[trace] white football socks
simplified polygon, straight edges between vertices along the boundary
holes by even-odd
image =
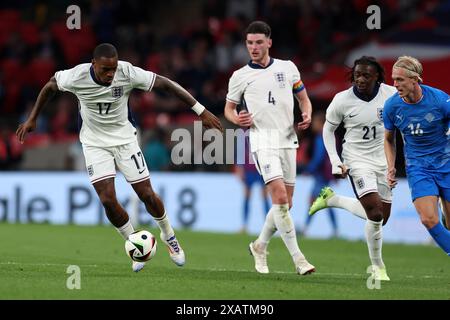
[[[130,220],[128,220],[124,225],[118,228],[115,229],[120,233],[122,237],[126,240],[130,234],[134,232],[134,229],[132,225]]]
[[[300,259],[304,259],[304,256],[300,250],[297,241],[296,232],[295,227],[289,212],[289,204],[282,204],[278,205],[273,203],[271,210],[269,210],[273,212],[273,216],[276,228],[279,230],[281,237],[286,246],[294,261],[294,262]]]
[[[327,200],[327,206],[332,207],[341,208],[346,210],[350,212],[356,216],[363,219],[367,220],[367,216],[365,211],[363,207],[358,199],[342,196],[338,195],[334,195],[334,196]]]
[[[165,211],[163,216],[159,218],[153,217],[155,221],[158,225],[162,233],[165,240],[166,240],[174,236],[175,233],[169,221],[169,219]]]
[[[273,211],[271,210],[270,209],[266,216],[264,225],[259,236],[255,242],[257,249],[261,249],[261,250],[265,251],[271,238],[276,231],[277,230],[275,224],[273,216]]]
[[[382,220],[377,222],[367,219],[365,227],[365,233],[369,252],[369,256],[372,264],[380,268],[385,268],[385,266],[382,257]]]

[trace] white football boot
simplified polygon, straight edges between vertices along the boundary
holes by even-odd
[[[299,275],[307,275],[312,273],[315,272],[315,267],[311,264],[304,258],[302,259],[298,259],[295,263],[296,270]]]
[[[144,268],[145,264],[145,262],[142,262],[132,261],[132,269],[134,272],[138,272]]]
[[[254,242],[249,243],[249,249],[250,253],[254,258],[255,264],[255,268],[258,273],[267,274],[269,273],[269,269],[267,265],[267,256],[268,252],[265,250],[259,250],[254,246]]]
[[[170,238],[166,240],[162,233],[160,235],[161,240],[165,243],[168,249],[170,256],[171,260],[178,266],[182,267],[185,263],[185,255],[184,251],[181,247],[175,235],[174,235]]]

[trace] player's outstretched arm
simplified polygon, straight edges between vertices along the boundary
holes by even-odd
[[[25,122],[19,125],[16,131],[16,135],[20,143],[24,142],[26,134],[32,131],[36,128],[36,124],[37,118],[46,102],[51,99],[58,90],[57,82],[53,76],[41,90],[39,94],[35,104],[30,114]]]
[[[388,168],[387,178],[389,186],[392,188],[397,184],[397,181],[395,177],[396,173],[395,165],[396,153],[396,147],[395,130],[393,131],[386,129],[385,130],[384,149],[386,157]]]
[[[181,100],[190,106],[191,106],[192,110],[197,113],[202,121],[203,126],[206,128],[214,128],[223,131],[220,121],[217,117],[210,112],[203,106],[185,89],[177,83],[165,77],[156,74],[156,78],[154,83],[153,88],[158,88],[172,93],[178,97]]]

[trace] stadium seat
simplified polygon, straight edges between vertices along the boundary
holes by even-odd
[[[33,23],[25,22],[27,23],[22,23],[20,26],[19,31],[23,40],[24,40],[27,45],[32,46],[36,45],[39,41],[39,31],[37,26]]]
[[[198,116],[194,114],[191,112],[187,113],[182,113],[176,116],[174,120],[174,122],[178,125],[183,125],[181,126],[188,125],[192,125],[194,121],[198,121],[199,120]]]
[[[52,59],[46,58],[36,58],[32,60],[27,69],[29,74],[31,75],[30,80],[30,84],[36,86],[40,88],[43,87],[54,74],[56,70],[55,69],[55,64]]]
[[[19,60],[17,59],[11,58],[9,59],[3,60],[0,65],[1,72],[3,73],[3,80],[5,84],[12,83],[12,82],[17,83],[22,83],[23,77],[23,68]]]

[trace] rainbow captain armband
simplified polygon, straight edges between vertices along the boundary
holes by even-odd
[[[305,87],[302,81],[303,80],[300,80],[294,84],[293,87],[293,92],[296,93],[297,93],[303,90]]]
[[[191,107],[192,110],[198,115],[200,115],[205,109],[205,108],[202,104],[197,101],[194,106]]]

